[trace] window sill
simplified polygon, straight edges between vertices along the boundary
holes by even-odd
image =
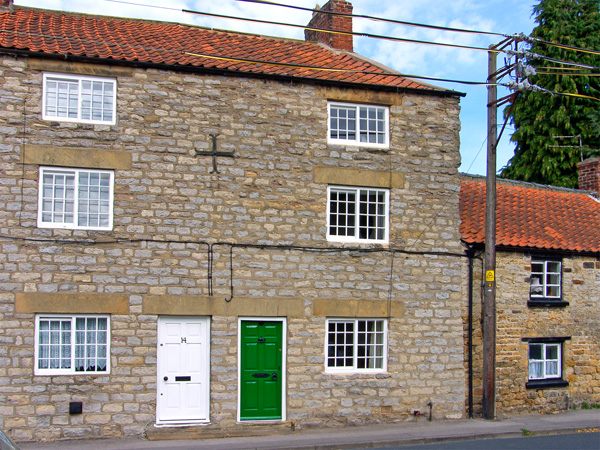
[[[553,388],[564,387],[569,386],[569,382],[562,379],[547,379],[543,380],[533,380],[526,382],[526,389],[536,389]]]
[[[387,374],[388,372],[382,369],[358,369],[340,370],[326,369],[324,373],[328,375],[374,375]]]
[[[530,299],[527,303],[528,307],[552,307],[561,308],[569,306],[569,302],[560,300],[546,299],[540,298],[542,299]]]

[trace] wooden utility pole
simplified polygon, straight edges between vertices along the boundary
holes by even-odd
[[[497,46],[491,46],[488,55],[488,119],[486,192],[485,254],[485,281],[483,311],[483,396],[482,401],[483,417],[490,420],[495,418],[495,384],[496,362],[496,279],[495,275],[496,261],[496,158],[497,136],[497,89],[496,85],[497,77],[496,60],[497,56],[495,50]]]

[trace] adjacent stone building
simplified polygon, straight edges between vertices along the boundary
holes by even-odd
[[[341,47],[160,22],[113,18],[18,7],[2,0],[0,44],[0,167],[0,427],[17,441],[142,435],[166,437],[163,425],[191,426],[198,433],[242,432],[251,426],[332,427],[417,419],[415,410],[434,418],[463,418],[465,397],[461,273],[465,260],[459,232],[459,93],[416,82]],[[599,270],[573,265],[573,275],[593,277]],[[323,10],[348,11],[349,3],[333,0]]]
[[[569,408],[600,404],[600,265],[600,205],[597,180],[600,172],[596,159],[580,163],[580,190],[567,189],[501,180],[497,187],[496,307],[497,311],[496,352],[496,408],[498,416],[529,412],[558,412]],[[471,303],[473,314],[469,325],[469,295],[464,306],[467,404],[472,403],[475,416],[481,411],[482,379],[482,344],[481,315],[483,276],[482,270],[485,206],[485,180],[465,176],[461,191],[461,233],[463,241],[471,248],[473,274]],[[472,331],[472,346],[469,345],[469,327]]]

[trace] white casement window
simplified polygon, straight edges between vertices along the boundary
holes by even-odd
[[[385,148],[389,146],[389,108],[385,106],[364,105],[360,105],[340,103],[329,103],[328,108],[328,114],[329,118],[328,127],[328,142],[333,144],[354,145]]]
[[[111,78],[102,78],[77,75],[77,76],[63,74],[45,73],[43,77],[43,119],[48,120],[104,124],[116,124],[116,80]]]
[[[383,371],[387,370],[387,321],[383,319],[328,319],[326,323],[327,330],[326,337],[326,372]]]
[[[40,167],[39,181],[38,228],[58,228],[110,230],[113,224],[113,208],[114,172],[103,170],[74,169],[47,167]]]
[[[532,299],[540,298],[553,299],[561,299],[561,261],[557,260],[532,260],[531,266],[530,289],[530,294]]]
[[[529,344],[529,380],[535,380],[554,379],[562,377],[561,362],[562,347],[561,343],[532,343]]]
[[[110,318],[105,315],[83,316],[73,315],[37,315],[36,320],[35,349],[35,375],[44,375],[108,373],[110,362]]]
[[[328,186],[327,240],[332,241],[344,242],[379,243],[387,243],[389,238],[389,189],[343,187]]]

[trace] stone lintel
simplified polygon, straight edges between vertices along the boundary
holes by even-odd
[[[128,152],[99,149],[96,148],[60,147],[49,145],[27,145],[23,157],[23,163],[30,164],[69,167],[102,169],[125,170],[131,169],[132,163],[131,155]]]
[[[331,86],[321,86],[317,88],[317,95],[332,101],[338,101],[358,103],[365,103],[381,105],[402,105],[402,95],[399,94],[368,89],[342,88]]]
[[[380,300],[334,299],[318,299],[313,302],[313,315],[317,317],[343,317],[366,318],[371,318],[398,317],[402,316],[402,307],[400,302],[393,302],[389,305],[388,301]],[[388,305],[391,307],[388,313]]]
[[[51,72],[86,75],[91,76],[118,77],[131,77],[133,74],[133,68],[113,65],[101,64],[95,64],[67,61],[60,59],[50,59],[28,58],[27,63],[27,68],[31,70],[38,70]]]
[[[129,314],[129,305],[128,296],[123,294],[71,293],[17,293],[15,300],[15,311],[18,313],[49,313],[72,314]]]
[[[235,297],[228,303],[223,296],[211,297],[207,296],[179,295],[162,295],[158,296],[145,296],[143,300],[143,313],[161,315],[205,316],[209,315],[224,316],[291,317],[304,317],[304,300],[300,298],[275,298]]]
[[[345,185],[368,187],[387,188],[391,189],[393,188],[400,189],[404,188],[404,177],[402,173],[386,171],[375,171],[345,168],[323,167],[315,167],[314,174],[314,181],[318,183]]]

